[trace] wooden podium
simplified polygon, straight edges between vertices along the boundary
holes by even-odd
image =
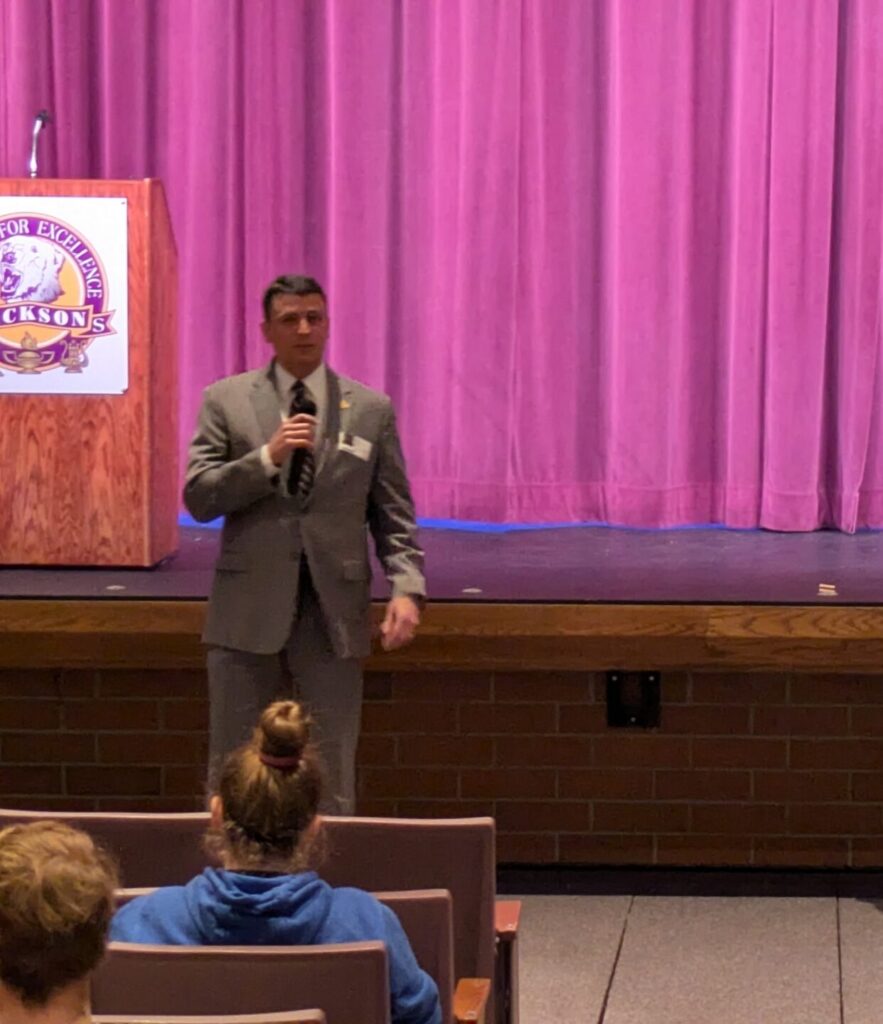
[[[115,197],[127,200],[128,268],[128,389],[122,394],[5,394],[0,378],[0,479],[4,496],[0,505],[0,565],[151,567],[176,549],[178,540],[177,373],[177,257],[162,184],[155,180],[104,180],[0,179],[0,197]],[[0,302],[0,324],[5,308]]]

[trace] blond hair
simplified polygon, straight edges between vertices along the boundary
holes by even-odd
[[[103,954],[107,931],[114,910],[113,893],[117,883],[117,872],[111,859],[84,833],[58,822],[42,821],[0,829],[0,980],[27,1005],[43,1006],[57,990],[88,975],[96,967]]]
[[[217,788],[224,810],[222,828],[210,832],[206,842],[210,852],[222,859],[232,859],[239,866],[258,867],[269,860],[286,863],[292,870],[302,870],[310,853],[306,835],[318,812],[322,786],[321,766],[316,746],[310,741],[312,720],[298,702],[278,700],[265,709],[249,741],[230,754],[223,763]]]

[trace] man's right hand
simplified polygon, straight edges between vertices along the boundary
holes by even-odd
[[[302,413],[286,418],[268,442],[268,453],[274,465],[281,466],[290,452],[295,449],[300,448],[313,449],[317,419],[313,416]]]

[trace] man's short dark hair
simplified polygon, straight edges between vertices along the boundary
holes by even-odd
[[[300,296],[318,294],[327,302],[325,294],[321,286],[314,278],[298,275],[284,275],[276,278],[268,287],[263,296],[262,302],[265,322],[270,321],[273,301],[277,295],[283,294]]]

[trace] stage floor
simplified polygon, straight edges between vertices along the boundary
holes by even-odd
[[[426,551],[429,591],[432,602],[562,604],[571,603],[853,605],[883,604],[883,531],[849,535],[833,531],[794,534],[716,529],[648,531],[595,527],[574,527],[493,533],[423,528],[420,537]],[[200,601],[208,595],[219,537],[218,530],[184,527],[179,552],[152,570],[6,567],[0,571],[0,599],[115,599],[162,601]],[[374,579],[374,596],[380,600],[387,592],[379,573]]]

